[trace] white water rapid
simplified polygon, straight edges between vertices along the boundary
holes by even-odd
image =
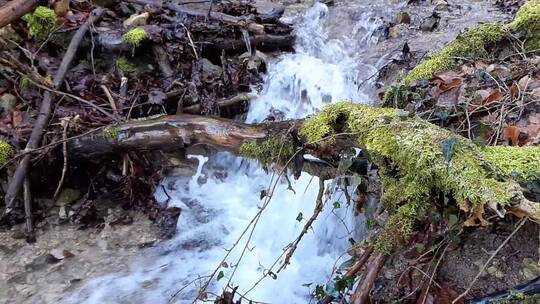
[[[129,267],[125,272],[112,274],[92,280],[65,299],[65,303],[193,303],[201,287],[208,281],[208,276],[217,269],[207,289],[208,300],[220,295],[227,284],[238,287],[237,293],[255,302],[276,303],[316,303],[312,295],[316,284],[324,285],[333,279],[335,268],[345,260],[350,237],[358,239],[352,206],[347,206],[344,196],[330,180],[326,182],[325,206],[315,223],[301,241],[288,266],[277,274],[288,245],[295,240],[312,214],[319,189],[319,179],[304,173],[297,180],[280,178],[270,200],[260,198],[262,190],[271,193],[275,175],[264,171],[257,163],[224,153],[218,153],[208,157],[189,156],[198,160],[197,174],[191,178],[167,178],[162,182],[168,194],[173,198],[168,204],[183,209],[178,221],[176,237],[145,251],[139,262]],[[287,118],[299,118],[316,112],[326,104],[344,100],[358,101],[367,100],[366,94],[358,89],[358,83],[373,73],[376,68],[363,63],[359,55],[371,44],[371,34],[380,25],[366,15],[352,28],[349,34],[341,39],[330,39],[324,27],[329,11],[324,4],[315,4],[296,24],[295,30],[297,37],[295,53],[283,55],[270,65],[263,89],[249,110],[247,122],[263,121],[270,114]],[[167,195],[161,189],[155,194],[158,201],[165,203]],[[225,263],[220,262],[228,254]],[[249,225],[254,218],[256,223]]]

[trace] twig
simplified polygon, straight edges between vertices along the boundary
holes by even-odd
[[[23,188],[24,188],[23,194],[24,202],[25,213],[26,227],[26,239],[28,243],[34,243],[36,240],[33,228],[32,202],[32,198],[31,191],[30,181],[28,177],[25,177],[24,182]]]
[[[355,264],[355,265],[348,270],[343,277],[344,280],[354,277],[362,268],[368,260],[372,253],[374,249],[373,246],[369,246],[364,252],[360,258]],[[334,299],[334,297],[330,295],[325,295],[323,299],[319,302],[322,304],[327,304],[331,303]]]
[[[118,110],[116,104],[116,103],[110,92],[106,86],[105,85],[101,85],[100,88],[102,89],[106,96],[110,104],[113,111],[117,116],[118,114]]]
[[[182,22],[181,24],[182,26],[186,31],[188,39],[189,39],[190,45],[191,46],[195,57],[198,62],[199,58],[193,41],[189,30],[188,29]]]
[[[284,269],[289,263],[290,265],[290,260],[296,249],[299,243],[303,237],[307,232],[320,213],[323,209],[323,202],[324,188],[325,190],[324,184],[324,180],[319,178],[319,189],[318,194],[316,200],[316,204],[315,209],[313,214],[304,226],[300,234],[296,239],[291,245],[286,256],[282,265],[278,268],[277,273]]]
[[[467,289],[456,298],[452,301],[452,304],[458,303],[457,302],[468,294],[478,279],[484,272],[487,267],[498,253],[509,241],[519,230],[525,223],[528,218],[524,217],[519,221],[517,226],[512,232],[501,244],[491,255],[486,262],[482,266],[480,270],[469,285]]]
[[[53,196],[53,202],[57,199],[63,184],[67,170],[67,160],[68,162],[67,155],[67,130],[69,126],[70,120],[70,118],[65,118],[61,120],[61,124],[63,125],[63,132],[62,136],[63,140],[62,146],[63,144],[63,167],[61,177],[57,187]]]
[[[53,83],[56,90],[60,89],[68,69],[74,58],[79,45],[91,24],[99,20],[104,13],[104,9],[97,8],[93,10],[88,19],[78,30],[73,37],[56,74]],[[35,149],[39,146],[45,126],[47,125],[51,111],[52,100],[54,96],[51,92],[46,91],[40,107],[39,113],[25,150],[31,150]],[[4,215],[8,214],[12,211],[15,200],[21,188],[30,164],[30,156],[26,155],[20,162],[8,187],[5,197],[5,203],[6,207]]]
[[[376,279],[386,260],[387,256],[382,253],[377,254],[369,265],[366,273],[362,281],[360,282],[351,299],[351,304],[362,304],[366,303],[369,296],[369,293]]]

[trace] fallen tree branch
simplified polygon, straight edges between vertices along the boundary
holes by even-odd
[[[92,24],[100,19],[104,12],[103,8],[97,8],[90,14],[88,19],[76,32],[72,39],[56,74],[53,79],[54,87],[57,90],[61,88],[68,69],[73,59],[84,36]],[[48,122],[51,111],[52,100],[54,96],[51,92],[45,91],[43,100],[40,107],[39,113],[26,146],[26,151],[35,149],[39,147],[44,129]],[[30,155],[25,155],[19,163],[13,177],[8,186],[5,197],[5,205],[6,203],[5,215],[9,214],[13,207],[14,202],[21,188],[30,164]]]
[[[38,0],[13,0],[8,2],[4,6],[0,7],[0,28],[5,26],[20,18],[24,15],[30,12],[35,8],[36,8],[39,2]]]
[[[387,256],[382,253],[378,253],[373,259],[368,266],[367,272],[364,276],[362,280],[357,287],[351,299],[351,304],[366,304],[369,297],[370,291],[376,279],[386,260]]]

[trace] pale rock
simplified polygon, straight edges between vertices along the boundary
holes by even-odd
[[[124,20],[123,25],[126,29],[127,28],[142,26],[147,25],[148,19],[151,15],[147,12],[143,12],[145,13],[131,15],[128,19]]]

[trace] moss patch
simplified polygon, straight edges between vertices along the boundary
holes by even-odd
[[[511,178],[517,181],[526,183],[539,178],[540,176],[540,146],[516,147],[496,146],[494,147],[487,147],[481,151],[486,159],[494,168],[498,176],[506,178]]]
[[[487,55],[486,50],[487,46],[503,39],[506,35],[504,26],[499,24],[485,24],[476,26],[461,34],[454,40],[445,47],[431,56],[413,69],[407,75],[403,80],[403,83],[408,84],[421,80],[430,78],[437,74],[457,67],[456,57],[478,57]]]
[[[45,40],[54,29],[56,25],[57,17],[53,10],[46,7],[38,6],[33,13],[25,15],[22,19],[27,22],[29,33],[33,38],[39,41]]]
[[[525,40],[525,48],[527,51],[538,50],[540,49],[540,0],[530,0],[521,7],[512,23],[508,24],[508,28],[515,32],[520,32]]]
[[[270,139],[259,143],[255,142],[244,143],[240,148],[240,154],[246,157],[256,159],[260,162],[265,165],[270,164],[275,162],[283,164],[287,162],[293,156],[295,152],[292,143],[287,140]]]
[[[147,34],[143,28],[136,28],[134,29],[129,31],[122,36],[122,38],[123,42],[127,44],[134,49],[140,46],[141,42],[145,40],[147,38]]]
[[[11,145],[5,141],[1,140],[0,141],[0,166],[4,166],[11,158],[13,154],[13,149]]]
[[[118,138],[119,134],[120,134],[120,130],[118,128],[114,127],[108,127],[102,131],[102,136],[103,136],[110,139],[114,139]]]
[[[117,67],[122,73],[124,75],[131,78],[135,78],[141,75],[143,73],[142,72],[138,67],[125,57],[120,57],[116,62]]]
[[[339,125],[344,126],[347,132],[355,133],[354,137],[360,146],[364,147],[372,160],[378,165],[383,189],[382,204],[392,215],[377,243],[377,248],[382,251],[390,251],[398,242],[410,236],[414,223],[425,218],[432,205],[431,194],[435,191],[453,196],[459,208],[466,211],[481,210],[486,204],[504,206],[515,200],[523,199],[523,195],[516,183],[509,181],[500,181],[497,170],[488,162],[479,148],[469,140],[418,118],[412,117],[400,110],[384,108],[374,108],[366,105],[347,103],[337,103],[324,108],[321,113],[305,122],[300,132],[308,141],[316,141],[343,131],[335,128]]]

